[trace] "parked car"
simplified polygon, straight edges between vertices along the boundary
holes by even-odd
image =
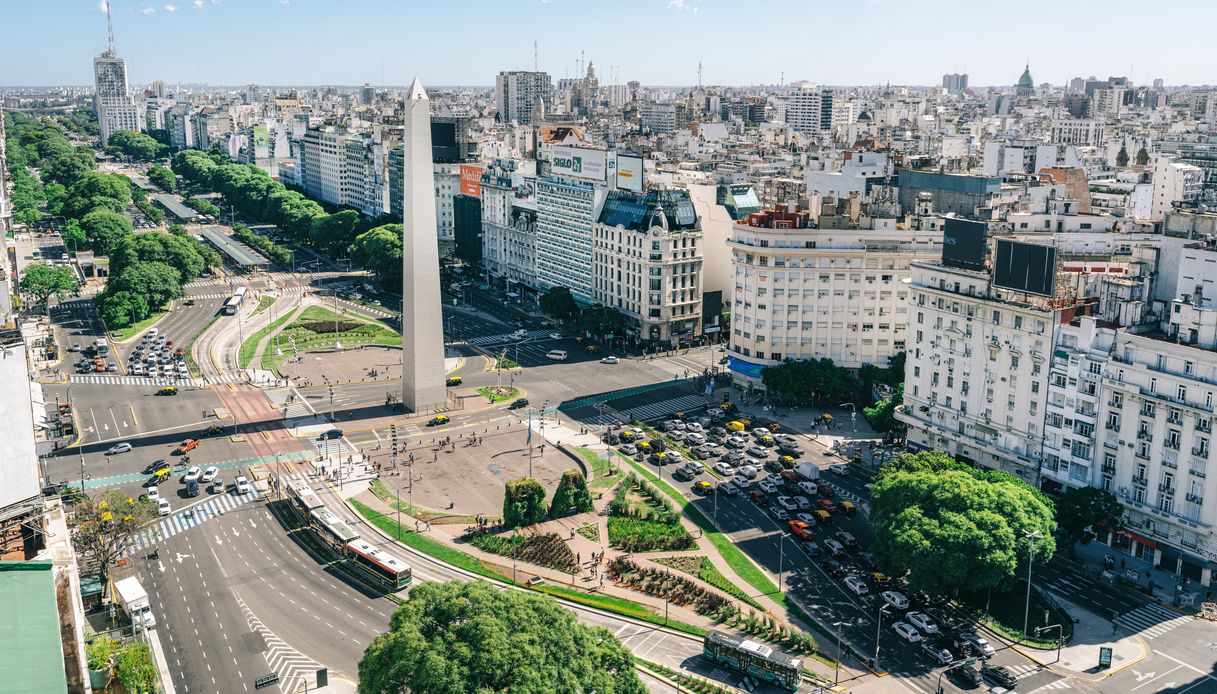
[[[847,588],[848,588],[857,595],[863,595],[869,592],[869,589],[863,580],[856,576],[850,575],[845,578],[844,582]]]
[[[757,483],[760,490],[767,494],[771,494],[777,491],[777,485],[770,479],[767,478]]]
[[[824,546],[833,556],[838,557],[844,554],[845,550],[844,546],[833,538],[826,538],[821,541]]]
[[[798,507],[797,503],[794,500],[787,496],[778,496],[776,500],[778,506],[790,512],[796,511]]]
[[[169,501],[164,498],[158,498],[156,501],[159,514],[162,516],[167,516],[171,514],[172,510]]]
[[[252,491],[252,486],[246,477],[242,476],[237,476],[235,482],[235,489],[238,494],[245,494]]]
[[[729,496],[733,496],[738,493],[739,489],[733,482],[729,481],[719,485],[719,489],[720,493],[725,494]]]
[[[735,469],[728,463],[720,461],[714,464],[714,469],[725,477],[729,477],[735,475]]]
[[[600,361],[600,363],[614,365],[619,363],[618,357],[610,355],[603,357]]]
[[[749,480],[753,480],[756,479],[759,473],[756,467],[752,465],[744,465],[737,470],[737,474]]]
[[[910,643],[916,643],[921,641],[921,636],[913,626],[903,621],[898,621],[893,624],[893,630],[904,639]]]
[[[208,466],[203,472],[199,480],[203,484],[209,483],[217,477],[218,473],[218,468],[214,466]]]
[[[758,446],[753,446],[746,449],[747,454],[760,459],[768,457],[769,453],[768,449]]]
[[[830,558],[823,561],[822,564],[824,570],[832,576],[837,577],[841,576],[845,574],[845,570],[843,566],[839,561]]]
[[[880,594],[886,603],[895,609],[900,610],[904,610],[908,609],[909,605],[907,598],[902,594],[895,591],[885,591]]]
[[[839,531],[834,535],[838,541],[847,548],[858,547],[858,541],[851,533],[844,531]]]
[[[775,506],[770,509],[775,519],[781,522],[785,522],[789,520],[789,513],[783,508],[779,506]]]

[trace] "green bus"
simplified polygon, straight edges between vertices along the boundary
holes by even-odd
[[[752,676],[762,681],[771,683],[793,692],[797,690],[802,682],[802,659],[776,650],[768,646],[749,640],[717,631],[711,630],[703,639],[703,658],[720,665]]]

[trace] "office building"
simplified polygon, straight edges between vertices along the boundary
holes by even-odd
[[[568,287],[577,301],[588,304],[593,301],[594,290],[591,272],[594,229],[598,211],[604,199],[605,188],[583,181],[555,177],[539,178],[536,183],[537,208],[536,280],[538,289],[544,290],[556,286]]]
[[[640,114],[642,130],[655,134],[671,134],[677,129],[677,105],[672,102],[656,102],[648,100],[641,103]]]
[[[812,136],[831,131],[834,98],[832,90],[822,89],[816,86],[803,84],[788,96],[786,108],[786,121],[796,132]]]
[[[552,111],[552,88],[550,76],[544,72],[520,71],[504,71],[497,75],[494,95],[496,111],[501,122],[538,125],[533,119],[534,111],[538,100],[543,104],[545,113]]]
[[[1102,146],[1105,140],[1105,125],[1100,121],[1088,119],[1057,119],[1052,120],[1050,139],[1052,143],[1058,144],[1088,146],[1097,147]]]
[[[95,82],[95,106],[98,117],[101,147],[105,147],[111,134],[120,130],[137,131],[142,130],[143,112],[136,104],[134,98],[129,91],[125,63],[117,53],[110,15],[110,10],[108,2],[106,8],[107,16],[108,48],[93,59]]]
[[[497,160],[488,165],[482,176],[480,189],[481,195],[482,255],[484,268],[491,276],[505,280],[508,291],[524,294],[535,292],[537,286],[537,250],[538,240],[537,217],[537,203],[532,184],[512,179],[517,173],[516,162]]]
[[[942,88],[952,95],[959,94],[968,89],[968,74],[950,73],[943,75],[942,82]]]

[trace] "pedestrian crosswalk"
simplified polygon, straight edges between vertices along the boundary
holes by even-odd
[[[631,408],[627,411],[620,411],[599,413],[582,421],[596,425],[607,425],[614,424],[624,418],[631,421],[636,420],[645,422],[659,419],[669,416],[672,412],[694,410],[713,403],[713,399],[696,393]]]
[[[69,383],[118,385],[161,386],[177,386],[182,387],[200,385],[194,378],[148,377],[110,374],[73,374],[69,376]]]
[[[487,335],[471,338],[465,341],[470,345],[475,346],[483,346],[512,343],[519,341],[509,333],[496,335]],[[527,336],[521,339],[531,340],[544,338],[548,338],[549,331],[543,330],[534,330],[528,332]]]
[[[1141,607],[1118,616],[1116,622],[1122,627],[1131,631],[1142,638],[1155,638],[1185,623],[1193,621],[1192,617],[1182,616],[1178,613],[1156,604],[1147,604]]]
[[[319,456],[344,455],[354,454],[355,450],[345,439],[311,439],[311,443]]]
[[[1030,691],[1035,692],[1054,690],[1071,689],[1072,687],[1068,680],[1046,670],[1041,666],[1031,663],[1003,664],[1016,678],[1022,680],[1032,675],[1043,672],[1056,679]],[[893,677],[899,679],[902,686],[920,694],[930,694],[937,691],[933,680],[935,673],[930,673],[930,679],[924,679],[928,676],[924,671],[919,673],[909,672],[891,672]],[[986,687],[991,683],[986,682]]]
[[[1072,686],[1067,679],[1062,678],[1046,684],[1032,690],[1030,694],[1034,694],[1036,692],[1041,692],[1055,690],[1071,689]]]
[[[119,552],[119,557],[130,556],[145,548],[150,547],[168,538],[202,524],[208,520],[256,499],[260,496],[255,488],[243,494],[227,491],[195,506],[172,514],[136,534]]]
[[[249,629],[261,637],[265,646],[264,656],[271,671],[278,675],[280,692],[298,692],[302,687],[307,688],[310,675],[320,670],[323,666],[297,651],[268,629],[258,618],[238,594],[237,601],[245,616]]]

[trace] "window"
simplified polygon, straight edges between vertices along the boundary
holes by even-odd
[[[1010,369],[1019,369],[1019,357],[1016,355],[1011,355],[1010,360]]]

